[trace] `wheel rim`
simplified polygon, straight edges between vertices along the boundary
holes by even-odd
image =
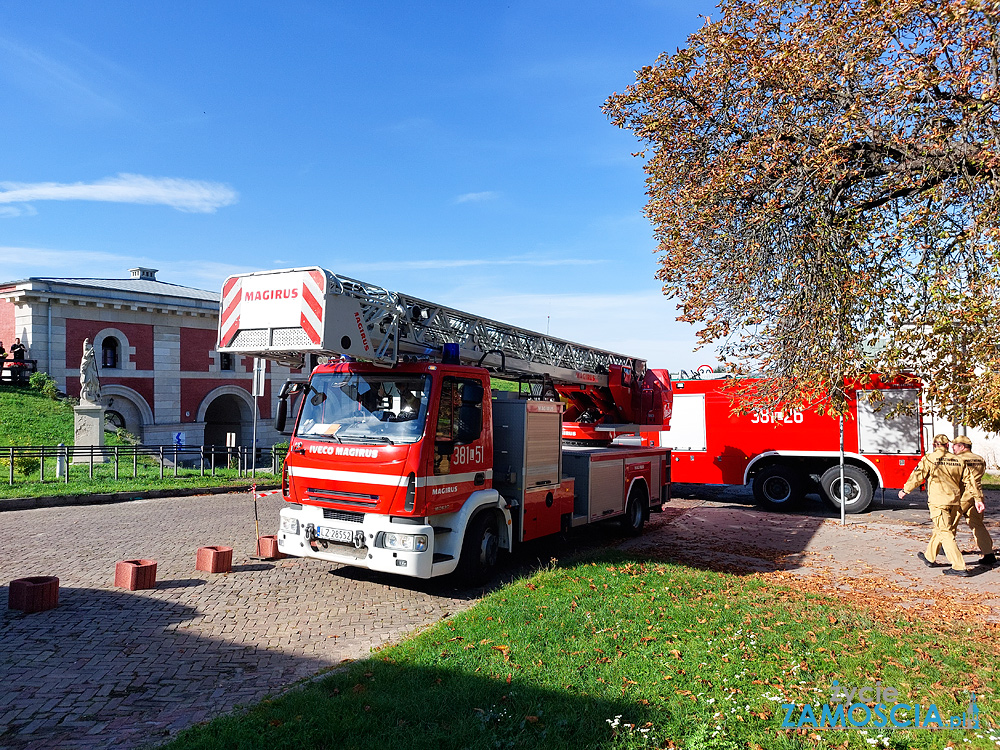
[[[766,498],[771,502],[777,504],[785,503],[791,498],[792,490],[790,483],[786,479],[776,476],[767,478],[763,484],[763,491]]]
[[[846,494],[846,505],[850,506],[855,503],[860,499],[861,493],[860,487],[856,481],[850,478],[845,478],[846,491],[842,493],[841,490],[839,476],[831,485],[831,495],[835,503],[840,504],[844,502],[844,497]]]
[[[498,554],[499,544],[498,536],[491,528],[487,528],[484,532],[481,542],[479,559],[482,566],[487,567],[492,567],[496,562]]]

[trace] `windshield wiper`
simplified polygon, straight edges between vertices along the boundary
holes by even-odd
[[[367,435],[363,436],[345,436],[345,440],[353,442],[383,442],[391,445],[395,445],[394,441],[385,436],[376,436]]]
[[[319,441],[326,441],[335,440],[340,443],[344,442],[341,438],[335,435],[311,434],[300,434],[296,433],[295,437]]]

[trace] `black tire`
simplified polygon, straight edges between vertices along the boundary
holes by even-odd
[[[500,551],[499,524],[495,513],[488,510],[480,513],[473,518],[468,527],[463,542],[459,563],[456,570],[461,581],[468,584],[479,584],[485,582],[496,571]]]
[[[629,494],[624,515],[620,518],[619,523],[623,532],[631,536],[637,536],[641,534],[648,514],[648,500],[645,493],[640,485],[634,485]]]
[[[845,508],[845,514],[859,514],[868,508],[872,501],[874,493],[874,489],[870,478],[866,472],[858,467],[845,464],[844,471],[844,481],[846,488],[847,502]],[[839,511],[841,503],[840,480],[840,465],[829,468],[821,477],[822,495],[825,501]]]
[[[757,503],[765,509],[779,511],[789,510],[797,506],[804,495],[803,486],[803,480],[800,473],[789,467],[780,465],[773,465],[763,469],[756,474],[753,481],[753,492]]]

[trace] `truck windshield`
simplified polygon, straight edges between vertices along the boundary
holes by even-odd
[[[311,439],[327,439],[340,442],[413,443],[420,439],[423,432],[430,389],[430,378],[424,375],[397,375],[378,373],[335,373],[315,375],[310,382],[310,389],[306,392],[295,435]]]

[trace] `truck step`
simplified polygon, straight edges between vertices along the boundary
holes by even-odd
[[[442,534],[451,533],[452,529],[450,527],[436,526],[433,529],[435,534]]]
[[[432,563],[438,563],[450,561],[454,559],[453,555],[441,553],[434,553]]]

